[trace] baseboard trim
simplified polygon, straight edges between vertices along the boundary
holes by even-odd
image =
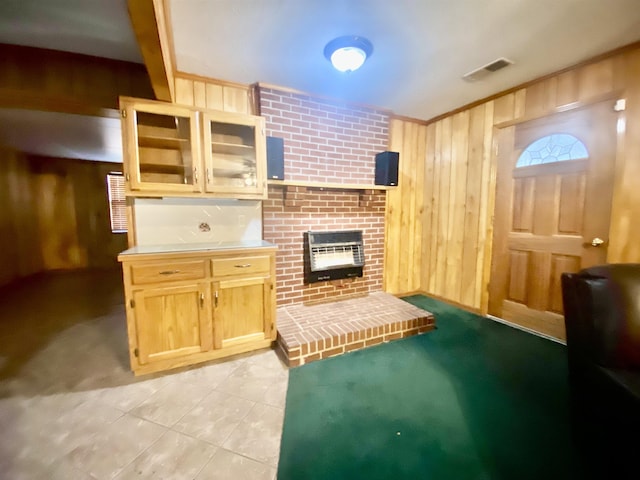
[[[461,304],[424,291],[412,291],[414,292],[400,293],[393,294],[397,297],[401,298],[414,295],[423,295],[453,306],[488,319],[495,321],[520,330],[566,346],[566,342],[553,337],[519,325],[489,314],[483,315],[479,309]]]
[[[493,315],[487,314],[486,318],[506,325],[520,330],[540,337],[566,346],[566,342],[560,340],[554,337],[547,335],[508,321],[501,318]]]
[[[422,291],[415,291],[406,293],[401,293],[393,294],[399,298],[416,295],[421,295],[426,296],[450,305],[455,307],[478,315],[483,316],[480,309],[459,303],[439,296],[428,292]]]

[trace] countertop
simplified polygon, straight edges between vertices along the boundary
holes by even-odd
[[[173,253],[188,252],[215,251],[236,249],[249,248],[276,248],[275,244],[262,240],[254,240],[252,241],[218,242],[205,243],[175,244],[140,246],[133,247],[122,252],[118,256],[149,254]]]

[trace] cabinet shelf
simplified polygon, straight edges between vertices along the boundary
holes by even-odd
[[[139,147],[144,148],[171,149],[181,149],[189,146],[189,139],[165,137],[153,136],[144,135],[146,136],[138,136],[138,143]]]
[[[191,171],[190,167],[182,165],[161,164],[151,163],[140,163],[140,169],[141,173],[153,173],[176,174],[184,174]]]
[[[254,147],[250,145],[238,144],[227,143],[217,142],[211,142],[212,149],[212,153],[230,154],[243,155],[254,151]]]
[[[214,178],[219,177],[235,178],[239,178],[247,174],[251,175],[252,173],[255,174],[255,172],[253,172],[249,169],[220,168],[212,168],[212,173]]]

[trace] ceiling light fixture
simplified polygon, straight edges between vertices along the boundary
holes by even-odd
[[[373,52],[373,47],[370,41],[363,37],[355,36],[342,36],[331,41],[325,46],[324,53],[325,57],[329,60],[336,69],[342,72],[351,72],[356,70],[362,66],[365,61]]]

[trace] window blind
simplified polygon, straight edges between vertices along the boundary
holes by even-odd
[[[121,233],[127,231],[127,217],[124,176],[121,174],[112,173],[107,175],[107,186],[110,211],[111,229],[113,233]]]

